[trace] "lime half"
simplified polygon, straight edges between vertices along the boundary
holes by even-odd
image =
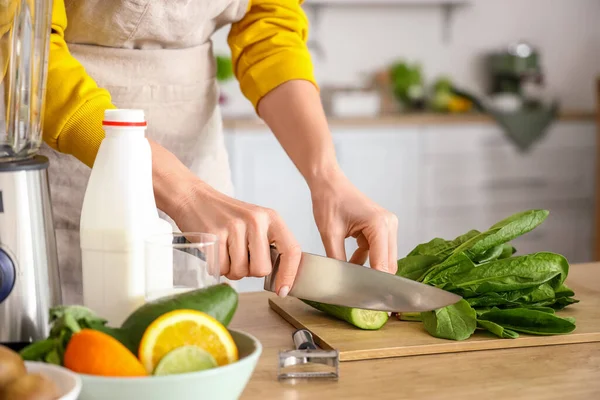
[[[153,374],[157,376],[171,375],[194,372],[213,368],[218,366],[217,362],[211,354],[196,346],[190,345],[188,346],[183,346],[175,349],[166,354],[160,361],[156,367]]]

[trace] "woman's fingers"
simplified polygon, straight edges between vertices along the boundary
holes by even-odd
[[[229,254],[230,264],[229,271],[226,277],[232,280],[238,280],[248,276],[249,269],[248,252],[248,247],[246,222],[240,219],[236,219],[230,224],[227,245]]]
[[[223,276],[227,276],[230,271],[230,258],[228,246],[228,240],[227,231],[219,236],[219,252],[218,254],[220,270],[220,274]]]
[[[369,253],[369,244],[367,240],[361,232],[356,238],[358,247],[350,258],[349,262],[354,264],[363,265],[366,263]]]
[[[269,241],[267,236],[269,224],[269,217],[267,212],[263,211],[260,211],[255,213],[251,216],[248,228],[249,262],[249,276],[258,277],[262,277],[266,276],[271,272],[272,268],[270,253]]]
[[[386,272],[390,271],[389,270],[388,264],[389,260],[389,233],[387,223],[386,221],[381,221],[363,232],[369,244],[369,259],[371,268]]]
[[[269,242],[274,244],[280,255],[279,273],[278,273],[275,284],[276,288],[276,293],[281,297],[286,297],[293,285],[298,269],[301,257],[301,250],[300,246],[290,231],[288,230],[280,216],[274,212],[270,212],[270,222],[268,234]]]
[[[398,257],[397,243],[398,233],[398,218],[392,214],[388,223],[389,234],[388,239],[388,250],[389,254],[388,271],[394,275],[397,271],[398,267],[397,263]]]
[[[331,258],[337,259],[343,261],[347,261],[347,258],[345,248],[345,233],[338,234],[334,233],[323,233],[321,236],[327,256]]]

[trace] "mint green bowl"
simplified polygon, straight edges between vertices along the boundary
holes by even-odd
[[[234,400],[239,398],[252,375],[262,351],[262,346],[258,340],[249,334],[231,330],[230,332],[238,348],[239,358],[237,362],[225,366],[198,372],[167,376],[132,378],[120,378],[102,377],[80,374],[83,383],[79,400],[190,400],[205,399]]]

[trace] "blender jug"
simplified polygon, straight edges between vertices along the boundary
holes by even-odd
[[[49,334],[49,309],[61,302],[56,242],[54,230],[47,171],[48,158],[36,154],[41,144],[45,89],[51,25],[52,0],[0,0],[0,222],[0,342],[16,349],[33,341],[43,339]]]
[[[0,89],[0,162],[8,160],[12,161],[33,156],[38,150],[41,144],[41,126],[43,122],[43,102],[45,94],[45,85],[51,24],[52,0],[0,0],[0,71],[2,78]]]

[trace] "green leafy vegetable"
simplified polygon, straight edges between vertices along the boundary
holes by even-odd
[[[473,260],[474,261],[478,263],[482,263],[492,261],[497,259],[502,255],[504,247],[504,244],[502,244],[489,249],[481,254],[480,255],[476,255]]]
[[[453,240],[447,240],[439,237],[417,246],[404,258],[398,261],[398,275],[440,288],[462,296],[464,300],[452,306],[421,314],[420,319],[412,314],[400,314],[399,319],[407,321],[422,321],[430,334],[437,337],[456,340],[463,340],[471,335],[473,326],[486,330],[502,338],[517,338],[519,332],[538,335],[563,334],[575,330],[575,321],[571,318],[561,318],[555,312],[578,302],[573,291],[564,284],[569,272],[569,263],[562,255],[546,252],[515,256],[516,250],[510,241],[536,228],[548,217],[548,210],[531,210],[515,214],[493,225],[486,231],[471,230]]]
[[[519,337],[518,333],[509,329],[506,329],[500,325],[490,321],[477,319],[477,323],[478,327],[488,331],[501,338],[515,339]]]
[[[515,308],[513,309],[494,309],[480,316],[479,320],[490,321],[514,331],[537,335],[553,335],[571,333],[575,328],[574,320],[559,317],[554,314],[533,309],[521,308]]]
[[[552,253],[535,253],[537,254],[509,258],[490,262],[479,265],[475,268],[469,268],[468,262],[463,263],[458,267],[448,269],[425,280],[426,283],[436,286],[443,286],[447,290],[470,297],[491,292],[503,292],[527,289],[548,283],[554,288],[559,288],[567,277],[569,265],[567,261],[563,256]]]
[[[503,247],[502,252],[498,258],[499,259],[504,259],[510,257],[516,253],[516,249],[510,244],[506,243],[502,245],[504,246]]]
[[[411,256],[408,256],[402,259],[398,260],[397,264],[398,266],[398,270],[397,275],[405,277],[409,279],[416,280],[429,270],[432,265],[440,261],[438,257],[430,255],[415,255]]]
[[[506,243],[522,235],[531,231],[541,224],[546,219],[549,214],[548,210],[531,210],[515,214],[493,225],[488,231],[489,235],[476,243],[470,250],[475,254],[479,254],[495,246]]]
[[[463,299],[457,303],[434,311],[426,312],[421,313],[421,317],[424,324],[425,328],[432,336],[445,339],[460,340],[464,340],[470,337],[477,327],[477,316],[475,310]]]

